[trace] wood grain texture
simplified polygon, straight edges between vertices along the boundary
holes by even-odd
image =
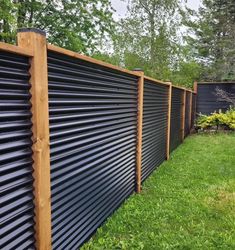
[[[197,93],[197,83],[198,85],[197,81],[194,81],[194,83],[193,88],[195,93]]]
[[[168,109],[167,126],[167,137],[166,154],[166,159],[169,160],[170,156],[170,138],[171,122],[171,109],[172,93],[172,86],[170,82],[169,81],[168,97]]]
[[[143,72],[139,72],[140,74],[140,76],[138,80],[138,103],[137,126],[137,145],[136,164],[136,192],[139,193],[141,192],[141,180],[142,156],[142,139],[143,119],[143,105],[144,85],[144,74]]]
[[[189,113],[189,127],[191,131],[192,123],[192,97],[193,93],[191,92],[190,92],[190,100],[189,104],[190,102]]]
[[[29,49],[31,48],[22,48],[18,46],[12,45],[6,43],[0,42],[0,51],[4,51],[17,54],[30,57],[33,56],[33,52]]]
[[[30,81],[32,86],[31,91],[32,96],[31,101],[32,105],[33,141],[33,158],[34,162],[33,166],[34,170],[34,181],[35,203],[35,220],[36,224],[35,228],[36,232],[36,246],[38,250],[47,250],[51,249],[51,201],[50,178],[50,158],[49,135],[49,121],[48,98],[48,83],[47,60],[47,50],[46,37],[40,34],[33,32],[21,32],[17,35],[19,48],[28,48],[33,52],[33,56],[31,59],[31,66],[30,71],[31,77]]]

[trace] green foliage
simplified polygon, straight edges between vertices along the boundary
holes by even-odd
[[[16,22],[14,14],[16,13],[17,8],[16,8],[11,0],[0,0],[0,41],[8,42],[9,43],[13,40],[15,39],[15,34],[14,27],[16,26]]]
[[[187,87],[192,87],[194,81],[199,79],[202,70],[200,64],[194,60],[191,51],[191,47],[182,43],[183,41],[179,33],[180,28],[185,14],[183,1],[179,2],[172,0],[167,1],[155,0],[145,1],[133,0],[128,2],[128,12],[127,17],[123,18],[116,25],[116,32],[112,35],[113,49],[113,53],[107,53],[110,47],[104,49],[104,57],[100,54],[100,58],[113,62],[117,65],[127,68],[131,70],[135,68],[142,68],[146,75],[165,81],[171,81],[175,84],[179,85],[183,85]]]
[[[200,62],[204,69],[202,73],[203,80],[217,80],[221,81],[228,80],[235,80],[235,49],[234,45],[235,37],[235,5],[234,0],[202,0],[203,5],[196,16],[197,18],[195,22],[195,12],[193,15],[193,21],[187,24],[192,28],[193,33],[192,37],[188,37],[188,41],[191,45],[193,49],[195,58]]]
[[[85,250],[114,250],[118,249],[127,250],[183,249],[226,249],[230,250],[235,249],[235,223],[235,213],[234,209],[235,205],[235,199],[234,195],[235,185],[235,156],[234,152],[235,144],[235,134],[218,134],[214,135],[195,135],[187,138],[181,146],[173,152],[170,160],[166,162],[145,181],[143,185],[143,189],[141,194],[131,196],[112,216],[98,231],[96,235],[86,244],[80,249]]]
[[[128,16],[120,21],[120,25],[118,25],[116,34],[113,36],[114,50],[114,56],[119,58],[119,64],[129,69],[138,68],[142,68],[146,75],[162,80],[167,80],[179,84],[183,84],[188,86],[192,85],[193,81],[198,78],[199,70],[194,70],[197,67],[196,62],[187,62],[182,54],[186,52],[181,44],[180,39],[177,32],[181,24],[182,12],[182,5],[180,2],[173,0],[164,1],[160,0],[155,0],[145,1],[133,0],[129,2],[129,9]]]
[[[235,130],[235,109],[231,109],[223,113],[221,112],[217,113],[215,112],[208,116],[206,115],[200,115],[197,121],[197,126],[200,128],[205,129],[210,128],[216,126],[218,129],[218,126],[224,126],[230,129]]]
[[[117,56],[106,53],[97,52],[95,53],[91,56],[95,59],[99,60],[115,65],[120,65],[120,58]]]
[[[114,22],[112,16],[113,12],[109,0],[66,0],[68,1],[58,0],[47,1],[39,0],[20,0],[16,1],[10,0],[1,0],[0,24],[0,34],[1,32],[0,40],[6,42],[10,42],[14,43],[16,30],[23,27],[32,27],[41,29],[47,32],[48,40],[51,43],[74,51],[83,52],[87,54],[97,51],[98,44],[100,39],[105,39],[105,36],[112,33],[114,29]]]
[[[183,85],[189,88],[192,87],[193,87],[193,85],[192,83],[196,80],[200,78],[201,70],[202,72],[202,67],[198,63],[194,61],[190,61],[186,62],[183,61],[179,63],[179,69],[173,72],[171,77],[172,81],[173,82],[180,85]]]

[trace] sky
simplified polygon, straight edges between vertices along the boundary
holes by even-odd
[[[114,13],[114,17],[117,21],[120,18],[125,16],[127,9],[127,1],[124,2],[120,0],[111,0],[112,6],[116,11],[115,15]],[[187,6],[191,8],[192,9],[197,10],[199,7],[201,0],[187,0]]]

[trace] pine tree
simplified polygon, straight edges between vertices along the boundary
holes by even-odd
[[[235,10],[235,4],[234,0],[203,0],[203,7],[199,8],[198,20],[194,27],[194,33],[197,37],[192,39],[193,43],[194,43],[197,50],[197,54],[196,55],[204,67],[204,71],[203,78],[206,80],[216,80],[218,81],[235,79]]]

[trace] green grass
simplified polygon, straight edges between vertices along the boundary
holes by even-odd
[[[117,249],[129,250],[134,249],[159,250],[172,249],[235,249],[235,134],[218,134],[216,135],[196,135],[188,137],[182,145],[174,151],[169,161],[162,164],[160,168],[152,174],[144,184],[142,193],[139,195],[132,195],[97,232],[95,236],[86,244],[82,248],[83,250],[94,249],[108,250]]]

